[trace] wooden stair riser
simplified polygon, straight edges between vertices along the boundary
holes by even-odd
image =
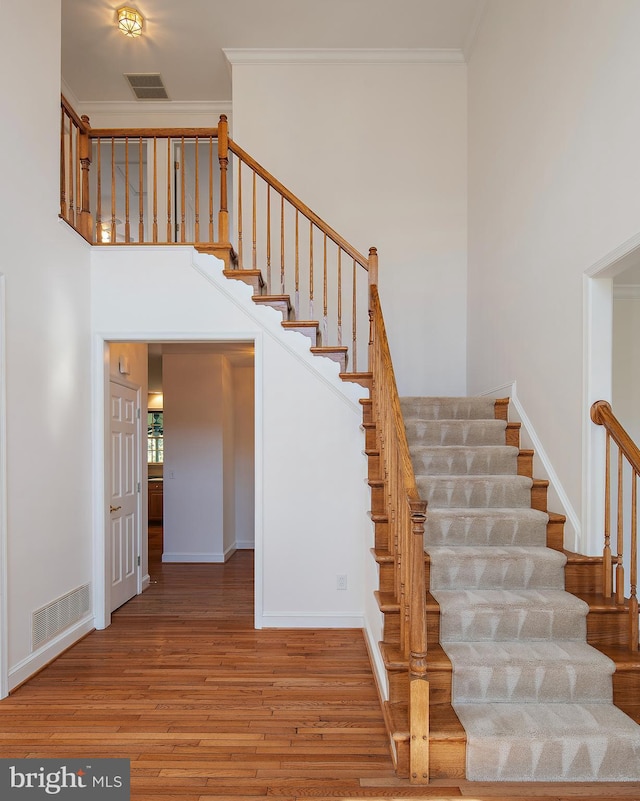
[[[505,431],[505,445],[520,448],[520,435],[521,423],[516,423],[508,422]]]
[[[613,677],[613,691],[614,703],[628,715],[640,724],[640,666],[626,670],[618,669]]]
[[[375,423],[370,422],[368,423],[363,423],[363,427],[365,434],[365,450],[372,450],[370,451],[378,450],[377,433],[376,427]]]
[[[379,453],[376,449],[372,451],[365,451],[368,461],[368,479],[377,479],[382,477],[380,470],[381,470],[381,462]]]
[[[549,522],[547,523],[546,538],[547,547],[562,551],[564,546],[564,525],[567,519],[562,515],[560,515],[549,513]]]
[[[595,588],[602,587],[602,581],[603,569],[602,558],[598,557],[589,559],[571,554],[568,558],[564,573],[565,577],[565,588],[567,592],[577,594],[593,592]]]
[[[629,625],[629,618],[628,609],[622,608],[604,611],[597,609],[591,608],[587,616],[587,641],[596,647],[600,645],[619,645],[627,642]]]
[[[368,482],[370,487],[371,495],[371,512],[374,514],[384,514],[386,511],[386,489],[385,482],[380,479],[370,479]]]
[[[381,551],[389,549],[389,525],[386,516],[381,516],[371,515],[374,522],[374,545],[376,549]]]
[[[379,561],[379,588],[381,592],[389,593],[393,593],[395,588],[395,568],[392,557],[389,561]],[[429,587],[430,581],[430,561],[425,554],[425,586]]]
[[[373,413],[372,402],[370,398],[359,399],[362,408],[363,424],[374,422],[373,419]]]
[[[223,273],[225,277],[237,280],[240,280],[252,287],[254,295],[262,295],[265,285],[260,270],[240,270],[224,270]]]
[[[534,479],[532,488],[531,489],[531,508],[540,511],[547,512],[547,508],[548,480]]]
[[[533,464],[534,450],[519,450],[517,461],[517,475],[533,478]]]

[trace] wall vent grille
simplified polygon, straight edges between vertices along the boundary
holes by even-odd
[[[86,584],[70,592],[38,610],[34,611],[32,617],[32,651],[36,649],[53,638],[68,627],[82,619],[91,609],[90,585]]]
[[[124,76],[127,80],[136,98],[140,100],[150,100],[169,99],[160,74],[153,73],[133,74],[126,74],[125,72]]]

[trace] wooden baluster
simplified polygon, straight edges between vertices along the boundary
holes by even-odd
[[[294,305],[295,319],[299,319],[299,212],[296,208],[295,223],[295,286]]]
[[[242,161],[238,159],[238,265],[242,270],[243,266],[243,237],[242,214]]]
[[[410,782],[416,784],[427,784],[429,779],[429,685],[427,678],[426,597],[425,573],[424,536],[427,502],[420,500],[410,501],[411,518],[412,562],[410,626],[410,658],[409,663],[410,685],[409,719],[410,737]]]
[[[138,154],[139,162],[139,223],[138,240],[141,244],[145,241],[144,228],[144,196],[143,173],[143,139],[141,135],[139,138],[139,150]]]
[[[617,517],[617,555],[616,578],[616,604],[624,604],[624,567],[623,563],[624,543],[623,504],[623,455],[620,447],[618,450],[618,494]]]
[[[186,231],[186,203],[185,182],[186,162],[184,148],[185,139],[182,135],[181,140],[180,162],[178,166],[180,173],[181,189],[181,193],[180,197],[181,201],[180,240],[182,244],[186,241],[185,237]]]
[[[323,345],[328,345],[328,295],[327,291],[328,287],[327,274],[327,237],[324,233],[323,252],[323,314],[322,341]]]
[[[229,243],[229,235],[227,185],[228,153],[228,124],[226,115],[221,115],[218,127],[218,156],[220,167],[220,206],[218,232],[218,237],[221,243]]]
[[[635,470],[632,470],[632,492],[630,562],[630,590],[629,613],[630,618],[629,635],[629,645],[631,650],[636,651],[640,649],[639,638],[639,613],[637,593],[637,574],[638,552],[637,521],[637,487],[638,475]]]
[[[75,130],[75,164],[76,202],[76,207],[75,224],[77,229],[81,231],[82,225],[82,201],[81,178],[80,143],[80,130],[76,125]]]
[[[157,184],[157,137],[154,136],[153,141],[153,221],[152,236],[154,244],[158,242],[158,207]]]
[[[270,190],[270,186],[267,184],[267,229],[266,233],[267,243],[267,294],[271,293],[271,211]]]
[[[612,557],[610,543],[611,517],[611,508],[610,504],[611,492],[610,465],[610,459],[611,441],[609,433],[606,431],[605,482],[605,506],[604,535],[605,541],[603,553],[603,596],[609,598],[612,596]]]
[[[71,225],[75,226],[74,187],[75,182],[74,177],[75,164],[73,154],[73,149],[74,127],[70,118],[69,131],[69,147],[68,152],[69,160],[69,192],[68,219]]]
[[[252,269],[257,270],[257,247],[256,210],[256,174],[254,170],[252,173],[252,218]]]
[[[129,182],[129,138],[125,136],[125,242],[130,243],[130,205]]]
[[[309,319],[314,320],[314,275],[313,252],[313,224],[310,220],[309,247],[309,272],[310,276],[309,287]]]
[[[199,243],[200,239],[199,207],[199,140],[197,135],[195,138],[195,220],[194,241]]]
[[[96,201],[96,239],[99,245],[103,243],[102,228],[102,191],[101,162],[101,140],[97,138],[97,166],[96,189],[97,194]]]
[[[214,227],[213,222],[214,218],[213,197],[213,137],[209,136],[209,141],[209,228],[208,241],[212,244],[214,241]]]
[[[60,142],[60,213],[63,218],[67,220],[66,187],[66,152],[65,147],[66,125],[66,116],[64,107],[61,107],[61,119]]]
[[[342,273],[341,256],[342,250],[339,246],[338,251],[337,280],[338,291],[337,298],[337,330],[338,346],[342,346]]]
[[[353,362],[352,371],[357,373],[357,293],[357,273],[356,262],[354,258],[353,263],[352,298],[353,302],[352,317],[352,356]]]
[[[171,146],[171,140],[169,137],[167,140],[167,243],[172,243],[174,240],[174,233],[172,229],[171,196],[171,181],[172,169]]]
[[[285,294],[285,233],[284,210],[284,196],[281,196],[281,207],[280,211],[281,223],[280,262],[280,279],[281,293]]]
[[[117,238],[116,223],[116,197],[115,156],[115,139],[113,136],[111,139],[111,227],[110,242],[115,243]]]

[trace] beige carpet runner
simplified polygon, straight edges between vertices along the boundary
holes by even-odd
[[[505,422],[494,419],[494,400],[485,398],[404,398],[401,403],[420,494],[429,504],[424,546],[431,559],[431,591],[441,607],[441,643],[453,665],[453,706],[467,734],[467,779],[481,781],[640,781],[640,728],[612,703],[613,662],[586,643],[587,604],[564,590],[564,554],[546,547],[547,514],[530,509],[531,479],[517,475],[517,448],[505,446]]]

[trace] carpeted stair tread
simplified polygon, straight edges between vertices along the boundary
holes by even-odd
[[[584,703],[612,703],[612,677],[615,667],[614,662],[586,643],[573,641],[529,642],[501,643],[462,642],[446,644],[445,651],[453,663],[453,683],[452,696],[454,704],[498,702],[537,703],[561,703],[566,701]]]
[[[504,445],[495,445],[479,447],[457,446],[426,446],[421,444],[411,446],[410,451],[415,473],[433,475],[437,474],[446,475],[514,475],[517,471],[518,448]]]
[[[561,552],[544,547],[455,546],[428,546],[427,551],[430,557],[430,574],[431,590],[453,590],[463,586],[469,589],[553,589],[562,590],[564,586],[564,567],[568,558]]]
[[[546,513],[528,508],[444,508],[429,507],[425,530],[425,549],[431,545],[490,546],[503,546],[507,545],[522,546],[545,546],[547,537],[546,528],[549,517]]]
[[[640,727],[611,703],[613,662],[586,643],[588,603],[563,590],[566,554],[546,547],[548,521],[554,517],[531,508],[533,479],[518,475],[517,449],[506,447],[507,423],[496,419],[495,399],[483,398],[405,398],[401,400],[410,450],[420,496],[429,502],[424,541],[429,560],[430,585],[427,598],[438,603],[440,618],[440,644],[451,664],[451,703],[467,735],[467,779],[479,781],[599,781],[640,780]]]
[[[408,441],[418,443],[427,446],[499,446],[505,444],[505,438],[506,422],[501,420],[435,420],[415,418],[404,420]]]
[[[490,419],[494,417],[494,399],[485,397],[439,397],[435,398],[423,397],[402,397],[400,403],[404,419],[417,417],[421,419]]]
[[[519,704],[497,703],[493,704],[462,704],[454,707],[467,734],[467,779],[474,781],[629,781],[638,779],[640,760],[640,728],[619,709],[611,704]]]
[[[426,501],[431,508],[468,507],[479,508],[495,507],[530,508],[532,480],[524,476],[475,476],[441,475],[432,476],[416,474],[416,482],[421,498]]]
[[[460,588],[456,590],[430,590],[440,607],[440,641],[444,644],[450,642],[459,642],[531,640],[586,640],[586,616],[588,612],[588,605],[574,596],[562,590],[472,590]]]

